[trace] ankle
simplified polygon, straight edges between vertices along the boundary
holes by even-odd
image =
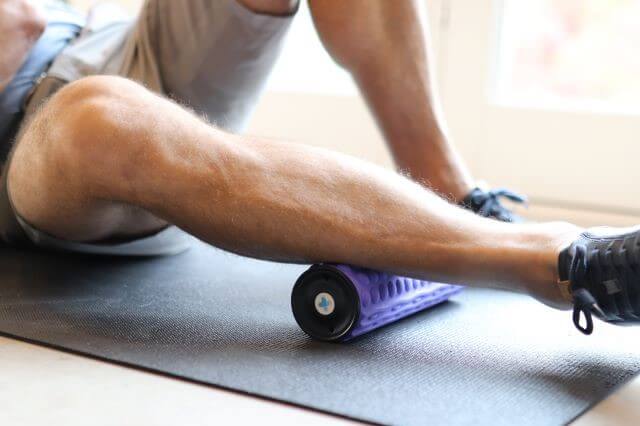
[[[537,271],[531,274],[531,279],[527,286],[529,293],[541,302],[558,309],[567,309],[571,307],[573,302],[571,296],[567,290],[560,282],[558,265],[560,253],[574,241],[578,238],[584,229],[569,223],[559,222],[553,222],[533,225],[534,229],[536,242],[539,248],[540,261],[536,266]]]

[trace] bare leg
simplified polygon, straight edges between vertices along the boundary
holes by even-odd
[[[550,303],[559,304],[563,301],[555,285],[558,248],[571,242],[580,230],[568,224],[539,224],[509,225],[481,218],[449,204],[406,178],[351,157],[302,145],[247,138],[225,133],[201,121],[197,116],[127,80],[111,77],[92,77],[67,85],[47,103],[21,136],[9,167],[9,192],[20,215],[37,228],[62,238],[86,241],[117,235],[147,232],[169,221],[214,245],[248,256],[294,262],[330,261],[360,265],[430,279],[527,292]],[[132,210],[140,217],[132,222]]]
[[[435,89],[427,36],[428,30],[422,0],[375,1],[367,0],[336,1],[332,0],[310,0],[309,3],[317,30],[326,48],[336,61],[350,71],[367,101],[383,132],[400,169],[408,172],[416,181],[423,182],[440,194],[459,201],[475,186],[467,169],[449,140]]]

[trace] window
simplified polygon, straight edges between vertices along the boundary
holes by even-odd
[[[498,56],[494,95],[497,102],[501,104],[570,110],[581,109],[618,112],[640,113],[640,0],[503,0],[498,43]]]
[[[640,0],[446,0],[449,9],[441,52],[444,106],[453,138],[477,178],[487,180],[491,185],[510,187],[529,195],[533,206],[593,213],[593,224],[602,222],[594,219],[600,213],[632,218],[609,223],[636,223],[640,212],[640,199],[635,196],[640,175],[636,160],[640,155],[640,120],[637,116],[640,106]],[[552,218],[564,219],[564,214]]]

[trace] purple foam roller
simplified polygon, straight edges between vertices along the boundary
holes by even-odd
[[[387,273],[344,265],[318,264],[312,266],[299,277],[292,291],[292,308],[295,319],[304,332],[314,338],[325,341],[345,341],[373,330],[443,302],[462,290],[462,286],[436,283],[392,275]]]

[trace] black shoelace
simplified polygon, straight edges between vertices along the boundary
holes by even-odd
[[[505,198],[513,202],[521,204],[527,204],[527,198],[521,195],[503,188],[486,191],[478,189],[473,191],[470,195],[468,201],[472,206],[473,210],[480,215],[484,217],[494,217],[501,220],[510,221],[512,213],[501,204],[500,199]]]
[[[575,327],[587,336],[593,332],[593,323],[592,314],[594,313],[602,318],[606,317],[605,316],[592,294],[584,288],[578,288],[572,291],[572,293],[574,299],[573,320]],[[586,245],[577,245],[575,254],[572,259],[569,271],[569,280],[572,286],[576,283],[583,283],[589,267],[588,250]],[[582,313],[586,322],[585,326],[580,325],[580,319]]]

